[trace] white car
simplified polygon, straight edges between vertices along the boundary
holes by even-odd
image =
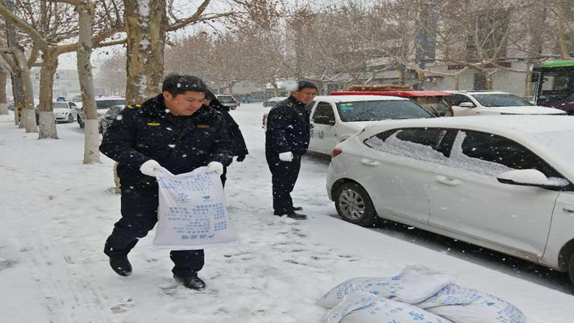
[[[444,91],[453,94],[445,98],[451,104],[454,116],[491,115],[520,115],[524,114],[533,115],[544,115],[548,114],[557,115],[566,115],[565,111],[553,108],[538,106],[524,99],[512,94],[504,92],[488,91]]]
[[[68,101],[56,101],[52,103],[52,107],[56,122],[60,122],[71,123],[78,119],[78,108],[74,102]],[[36,106],[35,112],[37,124],[39,124],[39,106]]]
[[[574,134],[574,119],[549,116],[480,116],[472,118],[441,118],[397,121],[371,126],[337,146],[328,170],[327,189],[329,197],[335,202],[338,213],[344,220],[363,226],[373,225],[379,218],[385,218],[505,253],[564,272],[568,271],[574,284]]]
[[[387,96],[361,95],[338,95],[334,96],[317,96],[306,108],[310,116],[310,136],[309,151],[329,155],[336,145],[362,130],[366,125],[386,120],[421,118],[433,118],[434,116],[420,105],[406,98]],[[263,128],[266,128],[267,112],[263,117]]]
[[[317,96],[312,104],[308,105],[310,112],[311,136],[308,150],[329,155],[336,145],[362,130],[365,126],[373,122],[377,123],[383,120],[410,119],[415,118],[433,118],[434,116],[416,103],[408,99],[399,97],[364,95],[366,96],[351,95],[347,96]]]

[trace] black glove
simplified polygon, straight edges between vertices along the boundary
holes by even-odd
[[[246,155],[238,155],[236,160],[237,162],[241,162],[245,160],[244,159],[246,158]]]

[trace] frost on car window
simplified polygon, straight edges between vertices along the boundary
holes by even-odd
[[[450,160],[451,160],[451,166],[467,170],[486,175],[495,177],[505,172],[513,170],[513,169],[498,163],[477,158],[470,157],[464,154],[462,146],[467,136],[467,133],[460,131],[455,140],[452,148]]]
[[[374,136],[365,141],[368,146],[378,151],[429,162],[444,164],[448,164],[448,158],[434,148],[439,144],[446,131],[441,129],[406,129],[397,131],[383,140],[378,136]],[[414,132],[420,132],[419,136]]]

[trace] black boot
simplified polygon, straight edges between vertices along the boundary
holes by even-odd
[[[110,257],[109,262],[111,267],[118,275],[126,277],[131,275],[132,273],[132,267],[128,259],[126,254],[126,256],[120,256]]]
[[[180,277],[175,275],[173,276],[176,281],[180,282],[186,287],[190,289],[197,290],[202,290],[206,288],[206,284],[203,280],[196,276],[186,277]]]
[[[287,217],[297,220],[306,220],[307,218],[307,216],[303,214],[295,213],[297,212],[294,212],[287,214]]]
[[[298,207],[300,206],[296,207],[293,207],[293,211],[302,211],[303,209],[303,207]]]

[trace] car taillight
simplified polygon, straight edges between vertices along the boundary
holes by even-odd
[[[334,148],[331,154],[332,158],[333,158],[337,156],[343,152],[344,151],[340,148]]]

